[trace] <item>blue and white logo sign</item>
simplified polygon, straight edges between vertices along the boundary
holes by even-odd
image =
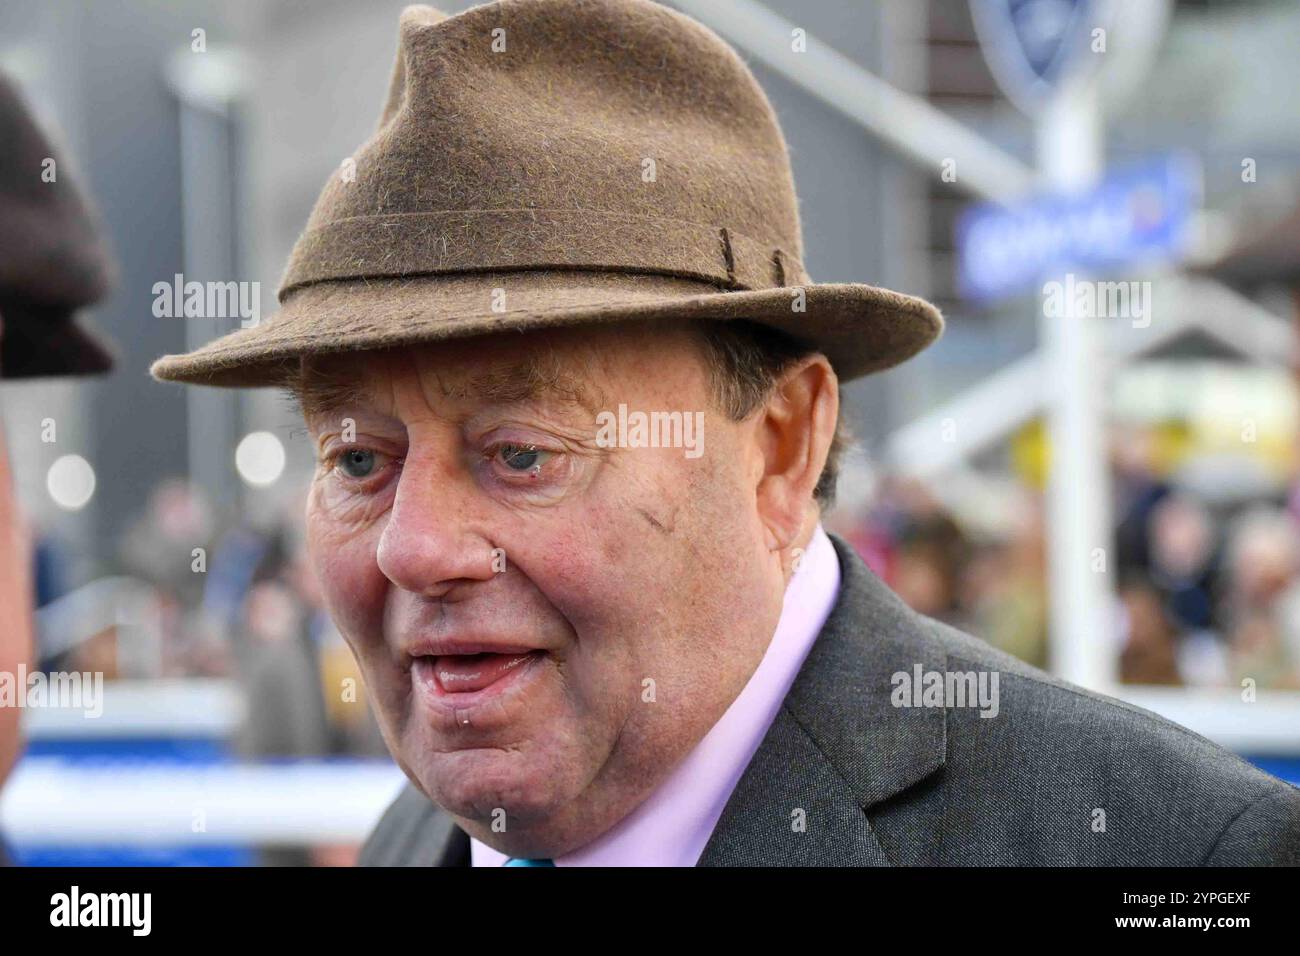
[[[1105,0],[971,0],[972,18],[991,71],[1010,100],[1027,113],[1035,113],[1069,81],[1096,67],[1098,58],[1091,51],[1093,31],[1100,28]]]
[[[1083,193],[1038,195],[1011,206],[989,203],[972,206],[957,223],[958,284],[963,297],[984,302],[1022,292],[1050,276],[1074,270],[1104,274],[1120,269],[1176,260],[1185,255],[1191,238],[1192,220],[1200,205],[1201,179],[1199,167],[1192,157],[1178,155],[1111,173],[1105,180]]]

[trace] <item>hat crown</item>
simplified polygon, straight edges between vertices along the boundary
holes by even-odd
[[[731,288],[766,288],[805,281],[797,204],[786,146],[770,104],[750,71],[729,46],[701,24],[649,0],[502,0],[450,18],[428,7],[409,7],[402,15],[398,57],[378,131],[330,179],[290,260],[280,297],[314,281],[461,272],[554,268],[658,273],[698,278]]]

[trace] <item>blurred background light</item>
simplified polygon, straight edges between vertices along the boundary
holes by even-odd
[[[276,482],[284,471],[286,456],[283,444],[275,435],[267,431],[258,431],[246,435],[239,443],[236,449],[236,466],[240,476],[245,482],[256,487],[266,487]]]
[[[84,457],[73,454],[68,454],[60,457],[51,465],[47,474],[46,486],[50,496],[60,508],[70,511],[81,510],[93,495],[96,482],[94,470]]]

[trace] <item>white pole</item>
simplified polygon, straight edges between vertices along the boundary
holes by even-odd
[[[1045,359],[1048,427],[1051,455],[1047,511],[1051,667],[1058,676],[1091,689],[1104,690],[1115,684],[1112,581],[1115,557],[1110,535],[1109,484],[1101,353],[1097,318],[1079,315],[1065,275],[1048,277],[1066,286],[1064,315],[1048,317],[1046,307],[1040,311],[1040,341]],[[1103,138],[1095,88],[1086,81],[1064,92],[1041,114],[1036,135],[1040,174],[1050,185],[1065,191],[1086,188],[1098,180],[1103,168]]]

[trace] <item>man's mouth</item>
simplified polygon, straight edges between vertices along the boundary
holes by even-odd
[[[498,683],[543,654],[541,649],[523,652],[503,653],[487,652],[416,657],[413,664],[417,677],[428,684],[433,684],[442,693],[451,695],[474,693]]]

